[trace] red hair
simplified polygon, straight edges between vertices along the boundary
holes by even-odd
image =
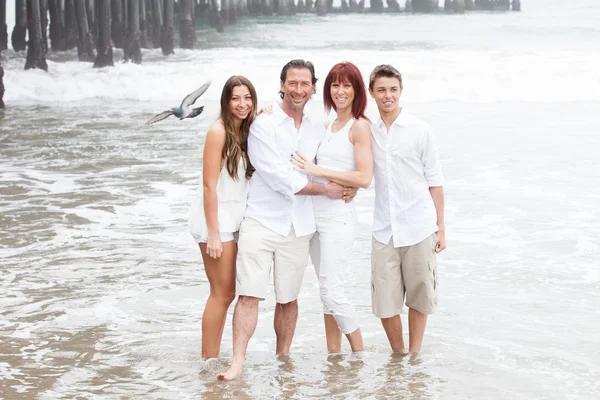
[[[335,104],[331,96],[331,85],[335,82],[343,83],[347,82],[352,85],[355,95],[352,106],[352,116],[357,119],[362,118],[366,119],[365,112],[367,104],[367,98],[364,80],[358,68],[353,64],[349,62],[342,62],[333,66],[326,78],[324,84],[323,98],[326,112],[329,113],[332,109],[337,111]]]

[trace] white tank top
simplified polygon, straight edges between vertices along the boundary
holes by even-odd
[[[328,126],[325,136],[320,145],[317,154],[317,164],[324,168],[339,171],[356,171],[354,147],[350,140],[349,133],[355,119],[353,118],[347,122],[345,126],[338,131],[334,133],[331,129],[333,121]],[[354,202],[346,203],[341,199],[331,199],[326,196],[313,196],[314,211],[316,216],[334,216],[346,214],[355,210]],[[315,178],[314,181],[322,183],[327,183],[330,181],[320,178]]]
[[[237,174],[238,179],[233,179],[229,174],[226,167],[226,162],[222,165],[216,186],[217,197],[218,201],[218,231],[229,233],[239,231],[240,226],[243,219],[246,207],[246,202],[248,190],[248,181],[245,176],[246,172],[246,166],[243,158],[240,157]],[[189,221],[191,233],[195,236],[207,237],[208,233],[208,229],[204,212],[203,197],[203,184],[201,180],[197,193],[191,205]]]

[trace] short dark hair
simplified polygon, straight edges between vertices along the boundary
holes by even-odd
[[[369,89],[373,90],[375,80],[380,77],[397,78],[400,84],[400,88],[404,87],[403,86],[401,73],[395,68],[392,66],[387,64],[383,64],[374,68],[370,75],[369,84]]]
[[[317,79],[315,75],[315,71],[313,63],[309,61],[301,59],[295,59],[288,62],[282,69],[280,76],[280,82],[285,83],[287,76],[287,72],[290,68],[297,69],[307,69],[310,71],[313,85],[316,85],[318,79]],[[279,96],[283,99],[284,95],[283,91],[279,91]],[[314,95],[316,92],[316,88],[313,93]]]

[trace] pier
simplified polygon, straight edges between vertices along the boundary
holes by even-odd
[[[177,19],[179,30],[179,47],[192,50],[196,41],[195,25],[198,18],[207,20],[211,27],[221,33],[229,25],[244,17],[261,15],[285,17],[300,13],[313,13],[318,16],[334,13],[432,13],[436,12],[461,13],[480,10],[493,11],[521,10],[521,0],[445,0],[441,2],[437,0],[406,0],[403,5],[397,0],[372,0],[367,8],[364,0],[341,0],[341,6],[334,8],[332,0],[15,0],[15,25],[10,36],[10,43],[15,51],[26,51],[25,69],[42,69],[47,71],[46,55],[49,51],[58,52],[76,49],[80,61],[93,63],[94,68],[114,66],[113,47],[123,49],[123,61],[142,63],[142,48],[160,48],[165,57],[175,52],[175,23]],[[6,0],[0,0],[0,52],[8,48],[9,36],[7,29]],[[0,60],[0,108],[4,107],[3,69]]]

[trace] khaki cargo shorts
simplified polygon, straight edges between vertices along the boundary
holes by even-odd
[[[312,234],[299,237],[295,235],[293,228],[287,236],[283,236],[266,227],[255,219],[245,218],[240,226],[236,272],[236,295],[253,297],[265,299],[270,281],[271,268],[273,267],[273,279],[277,303],[285,304],[297,299],[308,262],[309,250],[309,244]]]
[[[410,246],[394,248],[392,239],[386,246],[373,238],[372,241],[371,272],[372,294],[372,312],[379,318],[389,318],[400,314],[406,296],[406,306],[425,314],[432,314],[437,306],[437,266],[435,248],[437,241],[437,237],[435,233],[422,241]]]

